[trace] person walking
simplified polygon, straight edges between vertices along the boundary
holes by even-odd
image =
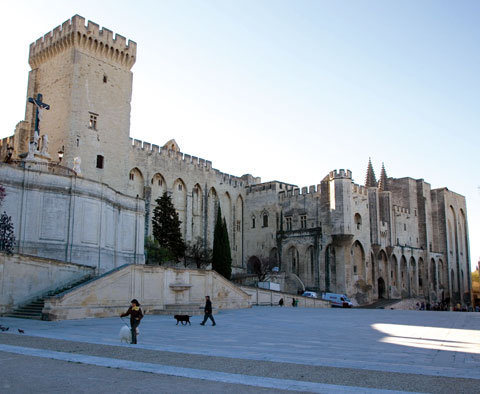
[[[127,312],[121,314],[120,317],[124,317],[130,315],[131,333],[131,344],[137,344],[137,328],[141,320],[144,316],[138,300],[132,298],[131,305],[127,311]]]
[[[212,304],[209,296],[206,296],[206,301],[204,309],[205,315],[204,314],[204,319],[202,323],[200,323],[201,326],[205,325],[205,323],[209,318],[212,322],[212,326],[214,326],[217,324],[216,323],[213,317],[212,310]]]

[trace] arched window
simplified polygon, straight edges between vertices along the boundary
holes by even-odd
[[[256,226],[256,218],[253,214],[251,218],[252,220],[252,228],[255,228]]]
[[[358,230],[361,229],[362,221],[361,215],[357,213],[356,213],[354,217],[354,222],[356,226],[356,227]]]
[[[268,213],[269,212],[265,211],[262,213],[262,217],[263,221],[262,227],[268,227]]]

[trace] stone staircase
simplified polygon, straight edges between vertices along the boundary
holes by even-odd
[[[3,316],[8,317],[29,319],[42,320],[42,313],[46,297],[54,296],[71,289],[75,287],[92,279],[92,276],[87,276],[75,282],[69,284],[63,287],[53,291],[49,292],[29,303],[18,307],[11,312],[3,314]]]

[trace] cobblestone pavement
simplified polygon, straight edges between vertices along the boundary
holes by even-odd
[[[103,392],[121,393],[139,389],[138,382],[142,382],[140,392],[271,393],[293,392],[342,393],[383,393],[406,392],[437,393],[476,393],[480,384],[480,313],[470,313],[349,309],[326,309],[255,307],[250,309],[222,311],[216,316],[217,326],[200,326],[201,316],[193,316],[191,326],[177,326],[173,317],[147,315],[140,324],[139,345],[120,344],[118,333],[124,322],[118,318],[90,319],[72,321],[48,322],[0,317],[0,324],[11,328],[0,335],[0,392],[4,389],[10,393]],[[26,333],[20,335],[19,328]]]

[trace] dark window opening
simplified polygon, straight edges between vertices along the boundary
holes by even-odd
[[[97,155],[97,157],[96,168],[103,169],[104,167],[104,156],[100,155]]]
[[[265,213],[263,215],[263,227],[268,227],[268,215],[269,214]]]
[[[291,217],[287,217],[286,220],[286,227],[287,231],[293,230],[292,229],[292,219]]]
[[[301,221],[301,228],[303,229],[307,228],[307,219],[306,215],[303,215],[300,217]]]

